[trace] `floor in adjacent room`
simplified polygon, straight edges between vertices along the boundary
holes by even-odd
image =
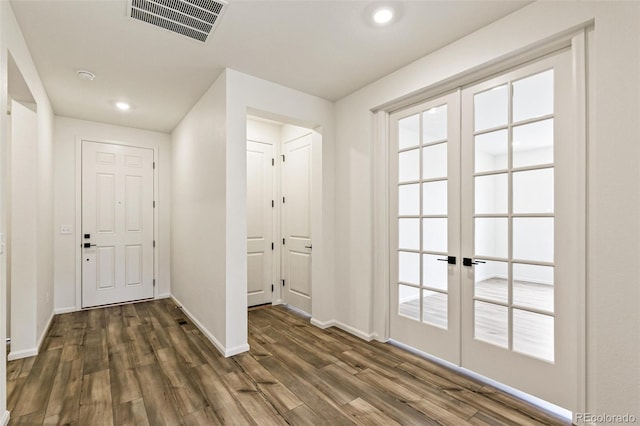
[[[11,424],[130,425],[290,424],[294,425],[383,424],[479,424],[493,425],[570,424],[497,390],[469,379],[389,344],[374,342],[369,343],[335,328],[322,330],[310,325],[309,320],[282,306],[249,310],[249,338],[251,352],[225,359],[169,298],[155,301],[83,311],[55,316],[39,356],[9,362],[7,370],[8,388],[8,407],[11,412]]]

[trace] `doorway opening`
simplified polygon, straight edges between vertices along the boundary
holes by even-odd
[[[312,192],[313,154],[314,139],[318,134],[314,130],[282,121],[264,118],[256,115],[247,115],[247,307],[267,304],[286,304],[311,315],[312,305]]]

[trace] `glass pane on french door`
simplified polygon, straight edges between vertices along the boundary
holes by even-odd
[[[459,92],[430,101],[392,116],[391,125],[393,137],[391,167],[391,186],[392,212],[391,235],[393,258],[392,264],[393,288],[390,297],[392,305],[391,331],[394,339],[455,363],[459,363],[459,266],[448,262],[448,255],[457,256],[459,248]]]
[[[565,52],[462,90],[462,253],[474,261],[462,271],[462,366],[566,408],[574,407],[575,347],[576,332],[575,295],[579,263],[574,255],[578,250],[579,237],[569,238],[576,230],[573,222],[579,209],[576,196],[582,184],[576,170],[576,136],[571,127],[575,122],[571,78],[571,54]]]
[[[554,362],[554,305],[553,301],[554,235],[554,199],[553,126],[554,70],[550,69],[473,94],[474,118],[474,222],[475,262],[482,266],[476,268],[474,283],[474,337],[479,340],[551,362]],[[486,143],[487,136],[498,132],[505,134],[507,143]],[[491,120],[494,111],[501,111]]]

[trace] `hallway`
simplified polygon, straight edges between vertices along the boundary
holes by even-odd
[[[444,424],[562,424],[559,420],[491,388],[477,383],[388,344],[366,342],[334,328],[321,330],[310,325],[307,319],[283,307],[252,309],[249,314],[251,352],[224,359],[169,298],[155,301],[89,310],[56,316],[39,356],[8,362],[8,407],[12,414],[11,424],[143,425],[178,424],[204,425],[213,424]]]

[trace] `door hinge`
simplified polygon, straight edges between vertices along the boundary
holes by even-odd
[[[157,207],[156,206],[156,203],[154,199],[153,204],[153,208]]]
[[[272,158],[272,166],[275,166],[275,160],[276,159]]]
[[[156,242],[154,239],[153,244],[154,249],[156,246]]]
[[[153,168],[155,171],[156,165],[155,160],[152,164],[153,164]]]
[[[286,243],[285,238],[282,239],[282,244],[285,245]]]
[[[285,155],[283,154],[280,156],[282,157],[282,161],[285,162]]]
[[[273,199],[272,201],[272,208],[276,207],[275,206],[275,203]]]
[[[153,282],[153,286],[155,289],[156,284],[156,280],[154,277]]]
[[[284,205],[285,202],[285,197],[283,195],[282,201]]]
[[[285,279],[280,280],[282,281],[282,285],[284,288],[285,284]]]
[[[272,283],[271,287],[271,291],[274,292],[274,286]]]
[[[271,249],[274,250],[274,244],[272,241],[271,245]]]

